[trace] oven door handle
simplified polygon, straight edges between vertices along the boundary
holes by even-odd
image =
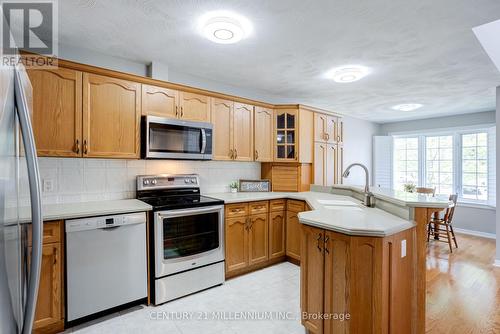
[[[222,205],[220,206],[215,206],[196,208],[187,209],[173,210],[163,213],[165,212],[158,212],[157,215],[160,219],[171,218],[180,216],[185,215],[193,215],[206,213],[211,212],[217,212],[223,210],[223,206]]]
[[[206,131],[203,127],[201,130],[201,137],[202,141],[201,150],[201,154],[204,154],[206,149],[207,142],[206,135]]]

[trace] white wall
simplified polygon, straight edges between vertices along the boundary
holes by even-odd
[[[358,162],[366,165],[370,172],[370,185],[373,181],[372,154],[373,150],[372,139],[380,130],[378,124],[350,117],[344,117],[344,170],[350,163]],[[365,185],[365,176],[363,170],[354,166],[349,177],[343,180],[344,184],[355,185]]]
[[[259,179],[261,174],[260,163],[248,162],[188,161],[156,160],[128,160],[106,159],[60,158],[39,158],[40,174],[43,183],[48,180],[52,181],[53,191],[43,191],[43,200],[45,204],[72,202],[135,198],[137,175],[168,173],[195,173],[200,175],[201,190],[203,193],[224,192],[229,192],[229,183],[241,179]]]
[[[496,115],[495,111],[462,115],[456,115],[452,116],[390,123],[380,124],[380,135],[387,135],[394,133],[420,131],[453,127],[462,127],[478,125],[494,125]],[[469,230],[482,233],[495,234],[497,229],[496,216],[496,209],[489,207],[481,208],[462,206],[459,203],[454,216],[454,226],[459,229]],[[497,143],[497,156],[498,154],[498,141]],[[496,175],[500,175],[498,171],[498,166]],[[497,195],[497,201],[499,200]]]
[[[444,128],[478,125],[495,124],[495,111],[490,111],[488,112],[483,112],[470,114],[449,116],[408,121],[405,121],[381,124],[380,129],[380,135],[387,135],[392,133],[416,131],[421,130],[428,130]]]

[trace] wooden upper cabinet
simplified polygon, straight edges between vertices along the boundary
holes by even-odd
[[[180,100],[180,115],[179,117],[185,120],[205,122],[210,122],[210,97],[203,95],[194,93],[184,92],[179,92]]]
[[[338,117],[331,116],[327,116],[327,142],[330,143],[336,143],[337,141],[337,133]]]
[[[232,160],[232,149],[233,145],[232,138],[232,126],[233,108],[234,104],[232,101],[214,98],[212,99],[211,118],[213,126],[213,160]]]
[[[294,109],[286,109],[284,110],[276,110],[274,120],[274,142],[275,146],[274,151],[274,161],[297,161],[298,157],[297,148],[298,110]]]
[[[327,118],[329,118],[324,114],[318,113],[314,113],[314,141],[317,142],[327,142],[329,133],[328,128],[328,122]]]
[[[314,185],[326,185],[327,175],[327,166],[326,162],[327,158],[327,144],[322,142],[316,142],[314,152]]]
[[[239,103],[234,103],[233,118],[233,138],[234,160],[241,161],[253,161],[254,154],[253,149],[253,106],[251,105]]]
[[[78,157],[82,155],[82,72],[63,68],[57,69],[27,70],[33,89],[33,110],[32,123],[38,155],[43,156]]]
[[[338,160],[338,150],[336,144],[328,144],[326,150],[326,181],[324,185],[329,186],[340,183],[341,175],[342,171],[339,169]]]
[[[255,161],[266,162],[274,161],[273,160],[273,110],[261,107],[255,107],[254,122],[254,134],[255,156]]]
[[[342,143],[344,140],[344,129],[343,122],[340,118],[337,122],[336,127],[336,134],[337,142]]]
[[[177,118],[179,114],[178,108],[179,92],[175,90],[143,84],[142,87],[142,115],[148,115],[171,118]]]
[[[141,84],[104,76],[83,73],[83,154],[87,157],[132,158],[139,158],[140,141]]]
[[[249,234],[249,265],[251,265],[267,261],[269,257],[268,248],[268,216],[267,212],[262,214],[254,215],[250,216],[249,226],[248,230]]]

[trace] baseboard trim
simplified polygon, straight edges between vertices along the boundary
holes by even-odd
[[[454,231],[458,233],[470,235],[487,238],[492,239],[496,239],[496,234],[483,232],[471,230],[464,229],[458,228],[454,228]]]

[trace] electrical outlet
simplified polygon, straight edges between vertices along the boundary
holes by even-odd
[[[407,251],[406,243],[406,239],[405,239],[401,241],[401,258],[402,258],[406,257]]]
[[[43,179],[42,185],[43,189],[43,192],[52,192],[54,187],[54,183],[52,179]]]

